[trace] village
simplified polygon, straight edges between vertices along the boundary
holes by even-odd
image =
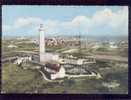
[[[8,72],[9,76],[13,69],[14,64],[17,68],[16,69],[26,70],[27,71],[32,70],[39,73],[39,79],[41,76],[42,80],[44,80],[48,82],[52,82],[52,84],[57,81],[59,82],[63,81],[67,78],[69,80],[91,79],[98,80],[104,80],[102,79],[106,76],[103,76],[103,69],[106,73],[107,70],[109,74],[112,69],[112,68],[119,72],[119,70],[114,65],[118,66],[123,65],[124,70],[122,71],[126,71],[128,67],[127,62],[128,64],[128,58],[127,60],[128,52],[128,42],[124,40],[118,41],[117,42],[111,41],[102,41],[104,42],[98,41],[88,41],[87,39],[83,39],[79,36],[67,38],[59,37],[54,37],[48,38],[44,36],[44,31],[42,30],[43,26],[40,26],[39,32],[40,36],[40,40],[38,39],[17,38],[16,40],[12,39],[3,40],[3,52],[2,61],[3,65],[8,64],[9,64],[9,74]],[[104,82],[102,87],[113,87],[112,89],[118,87],[119,89],[120,85],[115,79],[115,83],[109,83],[109,84]],[[109,86],[113,84],[115,84],[114,86]],[[5,77],[4,75],[5,71],[2,76]],[[19,72],[19,70],[14,71]],[[6,79],[8,78],[4,78],[2,79]],[[20,75],[19,78],[21,77]]]

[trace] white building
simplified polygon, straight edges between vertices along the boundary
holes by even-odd
[[[61,64],[53,63],[55,64],[48,63],[47,63],[45,68],[44,66],[44,70],[47,71],[45,73],[48,78],[52,80],[60,78],[64,78],[65,76],[65,68],[61,66],[59,65]]]
[[[110,43],[110,48],[111,48],[115,49],[119,47],[114,43],[116,42],[110,42],[109,45]]]
[[[17,48],[17,46],[12,44],[8,45],[8,48]]]
[[[48,78],[52,79],[63,78],[65,77],[65,69],[59,65],[59,55],[55,54],[47,53],[45,53],[45,42],[44,29],[42,25],[41,23],[39,31],[40,36],[40,40],[39,43],[40,41],[39,46],[40,44],[39,48],[40,62],[45,64],[46,66],[45,68],[44,66],[45,74],[46,74]],[[56,64],[52,63],[55,62],[56,62]]]
[[[15,60],[14,64],[18,64],[19,65],[24,62],[31,61],[32,59],[32,57],[28,56],[30,57],[18,57],[17,60]]]
[[[63,64],[67,64],[80,65],[92,63],[96,63],[95,59],[94,58],[90,58],[80,59],[73,59],[69,58],[65,58],[61,61]]]
[[[64,67],[60,67],[59,71],[57,73],[53,74],[51,74],[51,79],[64,78],[65,76],[65,71]]]

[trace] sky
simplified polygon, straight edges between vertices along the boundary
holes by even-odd
[[[31,6],[19,5],[6,5],[2,6],[2,35],[5,36],[35,36],[39,35],[38,29],[40,24],[44,24],[43,25],[45,29],[45,35],[75,35],[82,34],[80,35],[103,36],[128,36],[128,7],[126,6],[44,6],[35,6],[29,5]]]

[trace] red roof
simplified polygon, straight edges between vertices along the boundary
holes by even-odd
[[[48,63],[47,62],[46,67],[56,71],[57,72],[59,72],[60,68],[60,65],[58,64],[54,64]]]

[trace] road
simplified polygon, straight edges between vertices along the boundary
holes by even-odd
[[[105,55],[94,55],[94,57],[96,60],[109,61],[114,61],[123,62],[127,62],[128,64],[128,57],[115,56]]]
[[[113,61],[124,62],[128,63],[128,57],[115,56],[107,55],[93,55],[93,58],[97,59],[95,60],[108,61]],[[20,53],[29,55],[36,54],[38,55],[38,52],[26,51],[14,51],[14,53]],[[7,57],[6,59],[8,59]],[[13,58],[12,57],[12,59],[13,59]],[[2,59],[2,61],[3,61],[3,60]]]
[[[3,63],[16,60],[18,58],[16,57],[7,57],[9,58],[2,59],[1,63],[2,62]]]

